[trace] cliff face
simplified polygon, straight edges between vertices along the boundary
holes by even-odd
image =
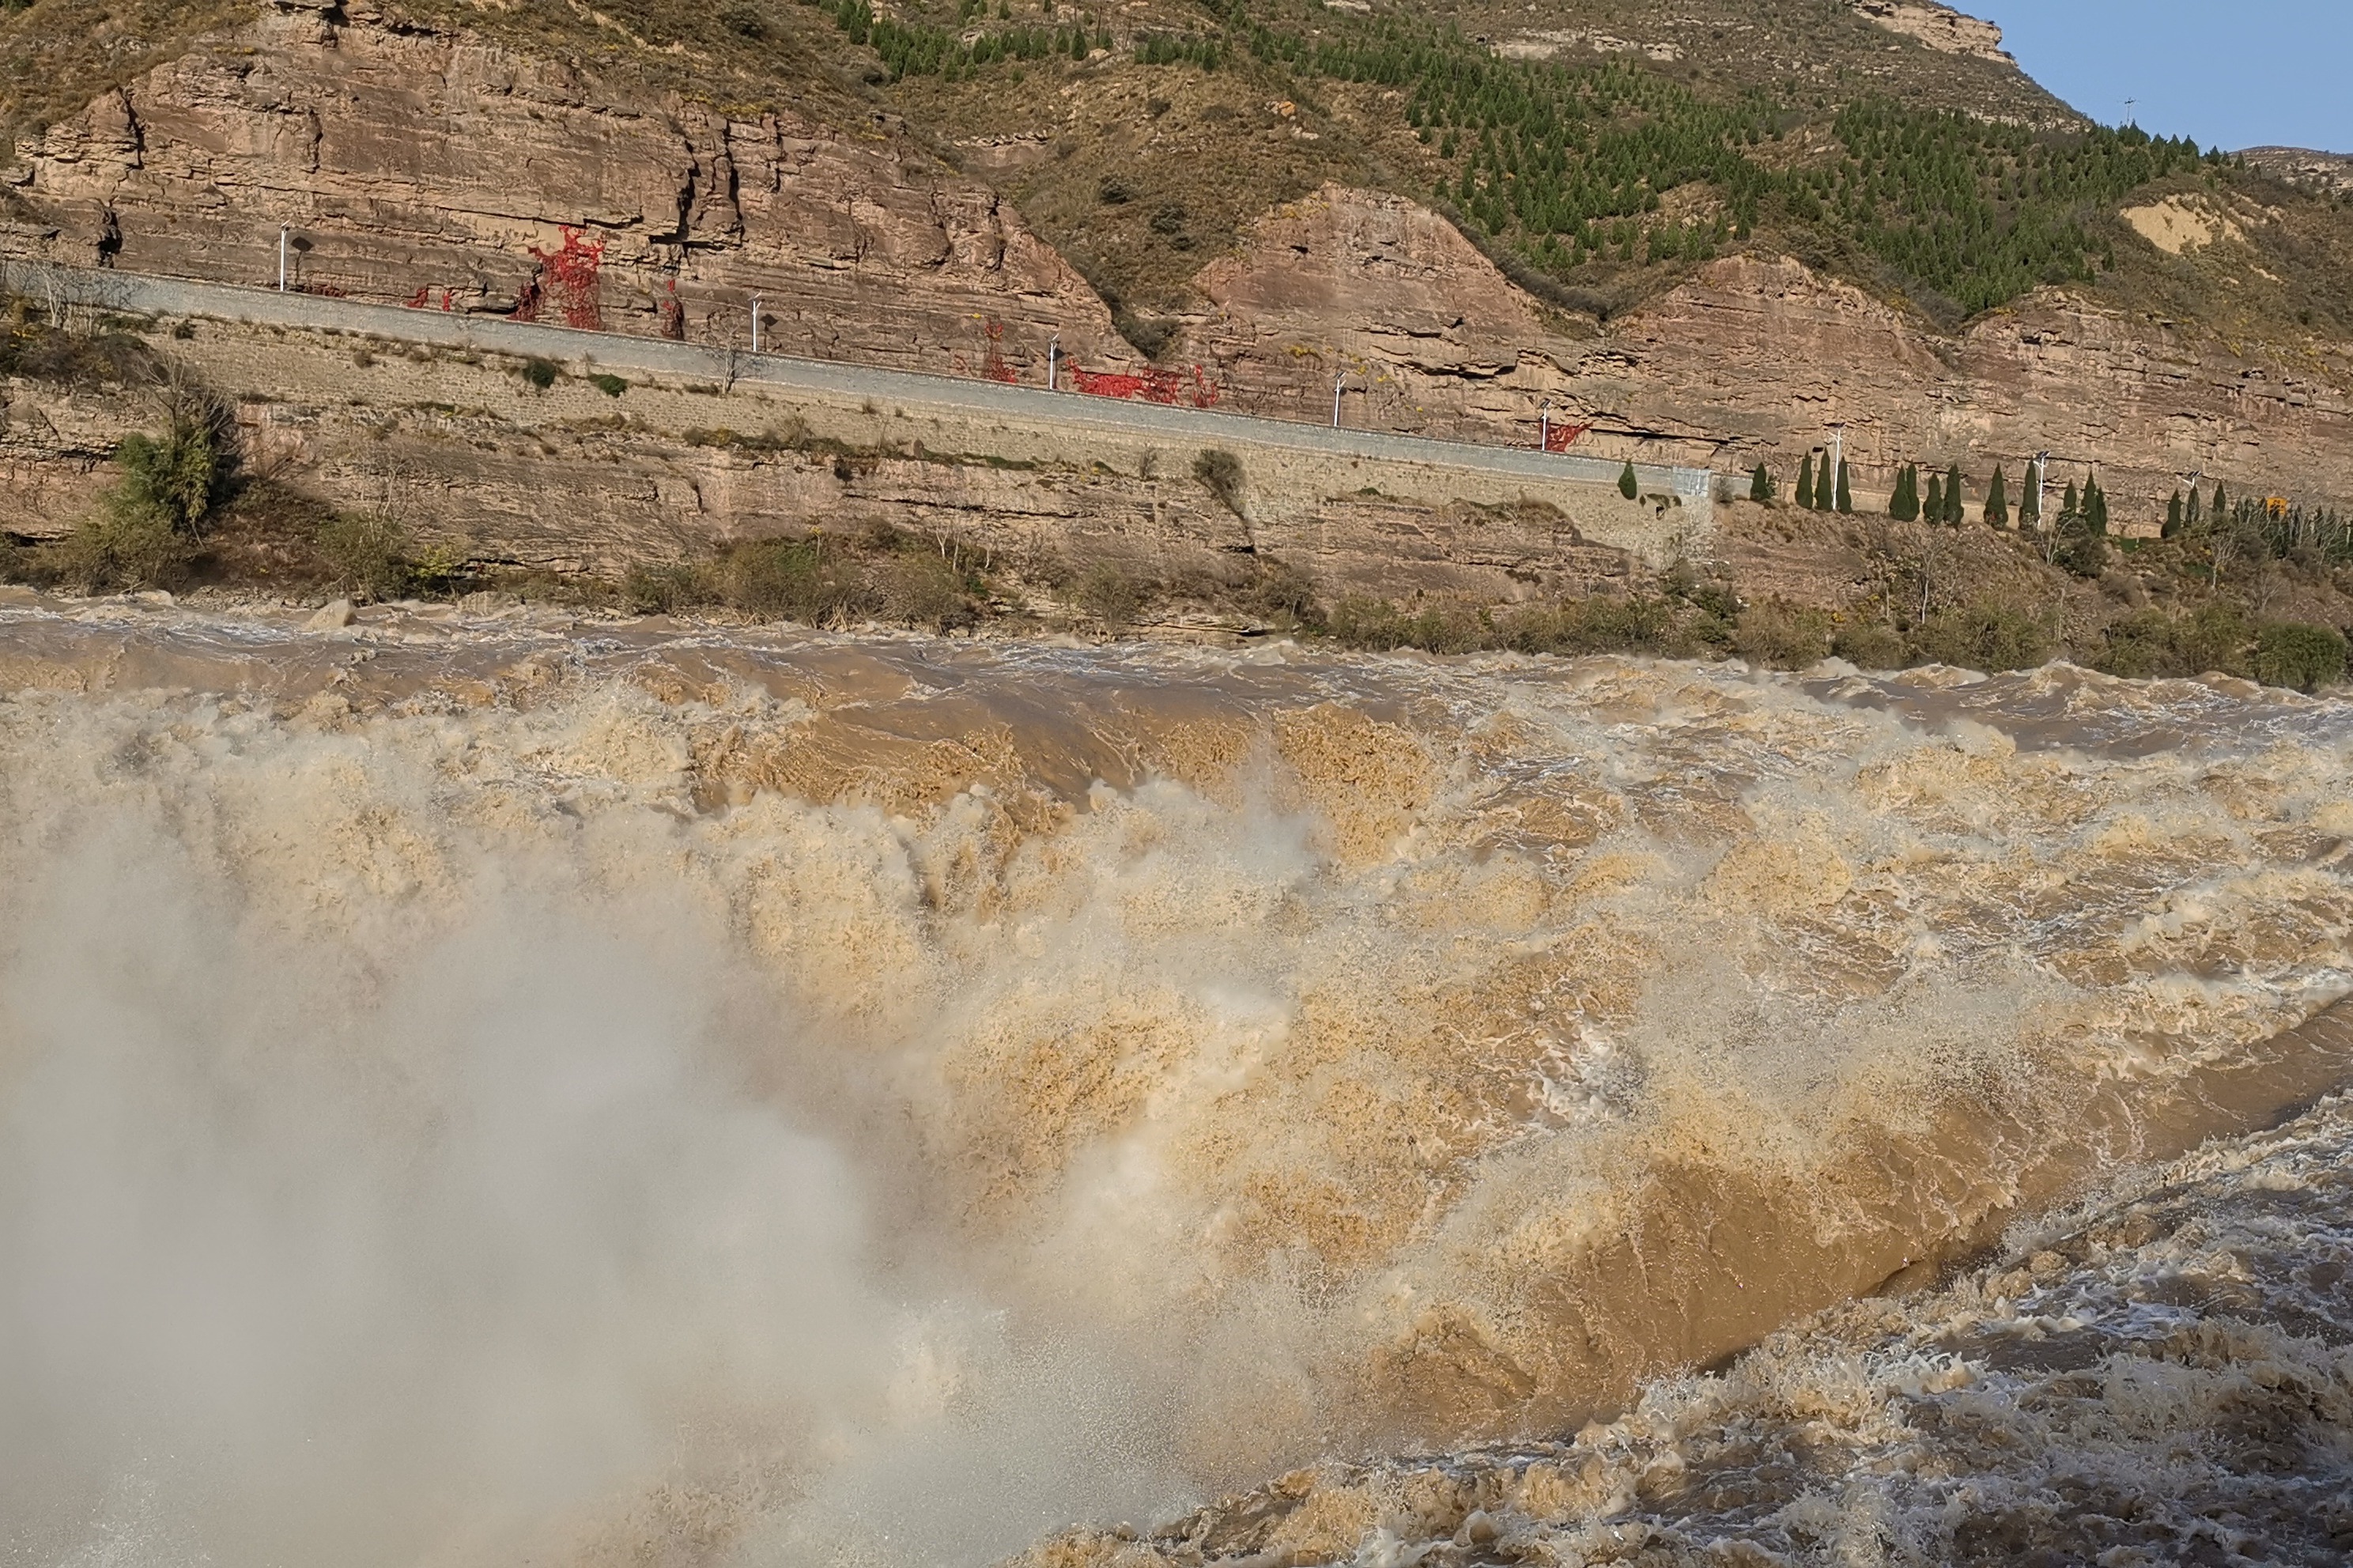
[[[1200,286],[1220,309],[1193,324],[1193,346],[1234,385],[1236,405],[1306,416],[1329,406],[1335,373],[1348,373],[1344,403],[1370,423],[1534,443],[1539,406],[1549,401],[1558,420],[1592,426],[1577,450],[1741,471],[1762,460],[1787,473],[1839,423],[1862,487],[1881,491],[1903,462],[1961,463],[1981,483],[1995,461],[2017,472],[2029,455],[2049,450],[2058,472],[2095,463],[2124,522],[2154,524],[2166,499],[2191,472],[2342,502],[2353,488],[2353,361],[2343,351],[2295,366],[2245,360],[2168,323],[2126,318],[2061,291],[2044,291],[1955,337],[1936,336],[1859,289],[1820,278],[1794,261],[1736,258],[1710,264],[1686,285],[1599,331],[1545,311],[1442,220],[1394,196],[1330,187],[1261,221],[1240,255],[1211,265]]]
[[[1058,330],[1071,353],[1116,358],[1124,351],[1100,299],[993,189],[916,154],[886,126],[847,130],[775,113],[740,120],[676,99],[644,99],[489,43],[315,0],[287,1],[255,25],[207,39],[22,149],[19,194],[58,234],[37,248],[62,260],[265,285],[276,280],[280,225],[290,226],[292,281],[300,288],[441,309],[533,310],[547,320],[748,344],[750,297],[763,297],[763,347],[934,370],[984,370],[997,355],[1024,366]]]
[[[0,248],[151,271],[268,284],[286,225],[296,287],[440,309],[512,312],[716,344],[748,344],[750,298],[762,297],[765,346],[782,352],[1042,383],[1049,339],[1082,366],[1133,365],[1101,297],[988,185],[926,157],[892,124],[827,125],[781,113],[733,118],[697,102],[629,90],[477,38],[311,0],[284,0],[260,22],[211,37],[50,130],[12,173],[19,222],[0,226]],[[2038,451],[2100,470],[2122,524],[2147,526],[2189,473],[2339,504],[2353,497],[2353,365],[2341,344],[2293,363],[2242,359],[2212,337],[2049,291],[1947,337],[1859,290],[1771,258],[1720,260],[1648,305],[1602,325],[1557,313],[1515,287],[1448,222],[1404,197],[1335,185],[1267,214],[1195,280],[1203,301],[1167,357],[1209,367],[1224,408],[1321,421],[1330,417],[1335,383],[1348,424],[1534,446],[1542,407],[1587,431],[1577,450],[1742,471],[1762,460],[1787,474],[1840,423],[1864,492],[1883,491],[1901,462],[1961,463],[1977,482]],[[1992,48],[1988,38],[1938,23],[1929,29],[1954,48]]]

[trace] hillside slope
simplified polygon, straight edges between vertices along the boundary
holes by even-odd
[[[1547,415],[1596,454],[1771,470],[1785,488],[1838,426],[1867,506],[1910,464],[1963,470],[1969,502],[2046,450],[2063,481],[2101,474],[2119,531],[2151,531],[2190,476],[2319,508],[2353,502],[2353,198],[2293,159],[2240,160],[2088,123],[2021,74],[1989,26],[1915,0],[1417,5],[959,0],[612,4],[291,0],[238,6],[159,0],[40,0],[0,16],[0,115],[14,131],[0,251],[255,283],[273,279],[284,227],[294,287],[439,309],[509,313],[747,346],[755,299],[770,349],[1042,384],[1050,361],[1237,410],[1327,418],[1336,385],[1349,423],[1527,444]]]

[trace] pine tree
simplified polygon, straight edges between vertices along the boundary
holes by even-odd
[[[2173,493],[2168,503],[2166,520],[2161,532],[2161,536],[2168,539],[2178,537],[2182,532],[2184,525],[2184,500],[2181,493],[2178,488]]]
[[[2225,524],[2229,517],[2228,503],[2225,488],[2221,482],[2218,482],[2209,514],[2212,525],[2218,528]]]
[[[2094,476],[2088,483],[2084,500],[2086,519],[2093,533],[2103,535],[2108,532],[2108,508],[2105,492]]]
[[[2202,503],[2201,494],[2193,483],[2188,493],[2185,502],[2183,527],[2185,531],[2194,533],[2199,529],[2202,520]]]
[[[1813,510],[1815,505],[1814,464],[1810,450],[1802,458],[1795,501],[1799,509]]]
[[[1958,465],[1955,464],[1947,470],[1945,495],[1945,514],[1943,520],[1947,525],[1957,527],[1964,522],[1965,481]]]
[[[1917,521],[1921,511],[1916,464],[1906,464],[1898,474],[1889,505],[1889,515],[1895,520],[1907,522]]]
[[[1622,495],[1630,502],[1639,496],[1640,483],[1633,463],[1629,460],[1625,464],[1617,484]]]
[[[1775,486],[1769,472],[1765,464],[1761,462],[1756,467],[1751,480],[1750,499],[1754,502],[1762,503],[1772,502],[1775,498]]]
[[[1994,529],[2006,529],[2009,524],[2009,511],[2007,500],[2005,477],[1999,463],[1990,479],[1983,514],[1986,524]]]
[[[2040,529],[2042,522],[2041,512],[2041,493],[2043,476],[2042,464],[2031,461],[2028,466],[2023,484],[2019,515],[2021,529]]]
[[[2060,528],[2065,529],[2076,522],[2081,514],[2081,498],[2077,484],[2071,480],[2063,495],[2062,509],[2058,522]]]
[[[1923,516],[1932,524],[1942,524],[1945,508],[1942,476],[1932,471],[1929,476],[1926,495],[1923,507]]]
[[[1852,514],[1853,505],[1849,462],[1841,457],[1838,465],[1835,496],[1835,504],[1837,512],[1842,514]]]

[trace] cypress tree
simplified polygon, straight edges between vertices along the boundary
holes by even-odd
[[[2010,524],[2004,473],[1998,463],[1989,482],[1983,514],[1986,524],[1996,529],[2006,529]]]
[[[2202,502],[2200,493],[2193,483],[2186,496],[2183,524],[2185,531],[2195,532],[2202,522]]]
[[[1957,463],[1948,469],[1946,486],[1944,521],[1950,526],[1958,527],[1965,520],[1964,506],[1966,482]]]
[[[1810,450],[1802,460],[1796,494],[1796,504],[1802,509],[1812,510],[1815,505],[1814,467],[1812,455]]]
[[[2108,533],[2108,508],[2105,492],[2094,476],[2088,483],[2085,500],[2086,518],[2094,533],[2103,535]]]
[[[1899,471],[1889,507],[1890,516],[1899,521],[1910,522],[1918,520],[1921,509],[1917,465],[1908,463]]]
[[[1851,483],[1850,464],[1841,457],[1838,465],[1835,499],[1836,511],[1842,514],[1852,514],[1853,505]]]
[[[1640,483],[1633,463],[1629,460],[1625,464],[1617,484],[1622,495],[1630,502],[1639,496]]]
[[[2181,493],[2178,488],[2173,493],[2168,503],[2167,515],[2161,533],[2162,537],[2169,539],[2179,535],[2184,527],[2184,500]]]
[[[2229,516],[2226,492],[2222,483],[2218,482],[2209,514],[2213,524],[2219,528],[2226,524]]]
[[[2021,528],[2040,528],[2042,522],[2040,498],[2042,474],[2040,463],[2029,463],[2022,490],[2019,516]]]
[[[1767,466],[1761,462],[1756,468],[1751,479],[1750,500],[1758,503],[1769,503],[1774,500],[1774,484]]]
[[[1923,515],[1931,525],[1943,524],[1945,510],[1942,476],[1932,471],[1929,476],[1926,495],[1923,507]]]
[[[2062,511],[2059,519],[2059,525],[2063,529],[2076,521],[2081,514],[2082,503],[2077,484],[2071,480],[2063,495]]]

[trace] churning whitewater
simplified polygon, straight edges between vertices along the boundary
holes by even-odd
[[[2353,1058],[2353,709],[2224,682],[2132,684],[2063,667],[2015,677],[1753,674],[1734,666],[1000,645],[385,611],[325,636],[262,618],[17,600],[0,609],[0,1534],[10,1562],[95,1565],[223,1563],[931,1565],[1684,1561],[1940,1562],[2044,1550],[2327,1561],[2348,1546],[2353,1365],[2342,1197],[2353,1119],[2327,1095]]]

